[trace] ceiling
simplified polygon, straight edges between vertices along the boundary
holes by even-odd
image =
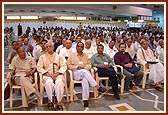
[[[59,4],[55,2],[56,3],[50,4],[52,3],[46,4],[22,4],[4,4],[4,13],[5,17],[7,15],[29,15],[48,16],[73,16],[77,15],[78,16],[97,17],[112,17],[131,16],[137,16],[134,14],[122,12],[119,12],[119,8],[120,9],[123,7],[132,6],[144,8],[148,8],[149,9],[163,12],[164,10],[164,4],[124,4],[114,4],[112,3],[108,4],[104,2],[105,3],[98,4],[95,2],[96,4],[74,4]]]

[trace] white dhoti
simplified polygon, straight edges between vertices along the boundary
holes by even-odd
[[[64,81],[64,76],[62,75],[60,75],[56,78],[55,83],[54,85],[53,80],[51,77],[43,76],[43,81],[46,91],[48,97],[51,102],[53,102],[52,98],[54,90],[55,90],[55,91],[57,98],[58,103],[61,102],[63,96],[64,90],[64,84],[65,86]]]
[[[77,80],[82,80],[82,99],[84,100],[88,100],[89,96],[89,86],[93,87],[97,85],[96,81],[94,79],[91,75],[89,71],[85,69],[80,69],[82,70],[75,70],[73,71],[74,75],[74,79]]]
[[[149,79],[153,80],[155,82],[153,83],[158,83],[162,81],[163,79],[164,81],[164,68],[162,64],[160,63],[156,63],[158,64],[151,64],[150,67]]]

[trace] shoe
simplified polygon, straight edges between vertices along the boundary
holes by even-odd
[[[159,86],[155,86],[155,89],[159,91],[160,91],[164,90]]]
[[[88,105],[88,100],[84,100],[83,103],[84,103],[84,107],[88,107],[89,103]]]
[[[23,111],[28,111],[28,108],[27,107],[23,107]]]
[[[133,86],[129,89],[134,90],[138,90],[137,86]]]
[[[118,100],[120,100],[120,97],[118,93],[117,93],[113,95],[115,96],[114,97]]]
[[[121,80],[123,77],[123,75],[119,72],[117,72],[117,76],[118,80]]]
[[[130,87],[136,86],[134,82],[135,81],[130,81]]]
[[[47,104],[49,110],[54,110],[54,104],[51,102]]]
[[[63,111],[63,106],[61,105],[57,105],[57,110],[59,111]]]
[[[102,93],[106,92],[107,90],[107,89],[103,87],[99,87],[98,91]]]

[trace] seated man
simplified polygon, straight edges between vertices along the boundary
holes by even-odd
[[[127,91],[130,87],[133,91],[134,90],[138,88],[135,86],[139,86],[139,85],[141,81],[143,76],[143,72],[141,72],[139,68],[138,68],[134,65],[134,61],[131,57],[128,52],[125,52],[126,48],[126,44],[125,43],[121,43],[119,46],[119,52],[117,52],[114,56],[114,60],[115,64],[123,66],[123,74],[126,75],[125,82],[125,88]],[[133,84],[131,81],[132,77],[132,74],[134,74],[134,77],[133,82],[134,80]],[[133,71],[129,70],[132,68],[134,67],[136,68],[135,72],[133,69]]]
[[[19,56],[14,57],[12,60],[10,67],[9,66],[10,71],[10,75],[14,77],[14,84],[22,86],[21,87],[22,103],[23,110],[28,110],[28,106],[27,97],[32,94],[34,93],[37,97],[38,100],[42,99],[41,98],[40,94],[36,91],[32,84],[33,80],[32,81],[33,77],[33,74],[36,70],[36,64],[33,58],[29,56],[27,56],[24,50],[25,49],[21,47],[16,50],[16,51],[18,55]]]
[[[94,50],[94,49],[91,44],[92,44],[91,40],[86,40],[85,43],[85,47],[83,51],[84,53],[88,54],[89,58],[91,58],[91,56],[95,53]]]
[[[76,46],[76,50],[77,52],[72,53],[68,59],[67,62],[68,69],[72,70],[74,75],[74,79],[77,80],[82,80],[82,98],[84,102],[84,107],[88,107],[89,90],[89,85],[93,87],[95,87],[96,86],[98,90],[99,87],[94,79],[91,75],[89,71],[90,68],[91,70],[91,63],[89,58],[87,54],[83,53],[84,45],[84,43],[80,42],[78,42]]]
[[[57,94],[57,99],[58,103],[57,104],[57,108],[59,111],[63,111],[63,108],[61,103],[64,91],[64,78],[63,74],[67,69],[66,63],[65,59],[61,57],[57,54],[54,51],[54,46],[52,42],[50,42],[46,44],[46,53],[40,56],[39,60],[37,64],[37,68],[38,72],[42,73],[43,75],[43,81],[48,98],[48,109],[53,110],[54,108],[53,100],[52,99],[52,95],[55,90],[56,96]],[[53,68],[53,64],[55,64],[55,68]],[[54,80],[55,84],[53,82]]]
[[[76,49],[72,47],[72,41],[70,40],[66,40],[65,45],[65,47],[61,49],[60,48],[60,52],[59,55],[63,57],[67,60],[71,53],[76,52]]]
[[[139,62],[140,63],[150,69],[149,78],[150,79],[154,81],[155,85],[155,89],[161,91],[162,91],[162,88],[160,86],[161,82],[165,81],[164,80],[164,67],[156,58],[154,55],[154,54],[150,48],[149,49],[148,42],[144,40],[141,41],[142,48],[139,49],[137,53],[137,59]],[[149,61],[153,62],[157,62],[159,63],[153,63],[155,64],[149,63]]]
[[[46,50],[46,46],[47,40],[44,40],[44,39],[36,45],[33,50],[33,56],[36,62],[37,63],[39,59],[40,56],[44,54],[45,54]]]
[[[101,44],[100,43],[97,47],[97,52],[99,53],[94,54],[91,58],[91,60],[92,66],[98,68],[98,76],[103,77],[108,76],[112,86],[113,94],[114,92],[114,96],[118,101],[120,98],[120,97],[118,93],[118,81],[116,75],[116,73],[113,67],[112,68],[113,64],[112,60],[108,54],[104,53],[103,54],[104,48],[105,47]]]
[[[19,46],[18,45],[17,41],[12,41],[11,45],[12,47],[12,51],[9,53],[8,58],[10,64],[12,60],[15,56],[17,56],[16,48],[17,50]]]

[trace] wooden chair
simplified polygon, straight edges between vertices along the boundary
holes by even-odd
[[[83,82],[80,80],[74,80],[73,78],[73,74],[72,70],[68,70],[68,71],[70,75],[70,101],[73,101],[74,93],[74,84],[78,84],[76,83],[80,84]],[[96,98],[96,95],[97,91],[96,93],[97,90],[94,86],[93,90],[94,94],[94,98]],[[91,75],[94,76],[94,71],[95,70],[91,69]]]
[[[13,106],[13,91],[14,89],[17,97],[18,95],[18,90],[21,89],[21,86],[13,84],[11,83],[13,82],[9,83],[10,85],[10,108],[14,107]],[[37,72],[35,73],[34,74],[34,83],[32,84],[38,92],[37,76]],[[39,106],[39,102],[37,102],[38,104]],[[17,89],[17,90],[16,91],[16,89]]]
[[[41,97],[45,97],[44,96],[44,87],[43,80],[43,76],[40,72],[39,74],[40,80],[40,93]],[[68,91],[66,79],[66,73],[65,71],[64,76],[65,90],[67,102],[69,102]],[[40,102],[40,105],[44,104],[43,103],[43,98],[42,98]]]

